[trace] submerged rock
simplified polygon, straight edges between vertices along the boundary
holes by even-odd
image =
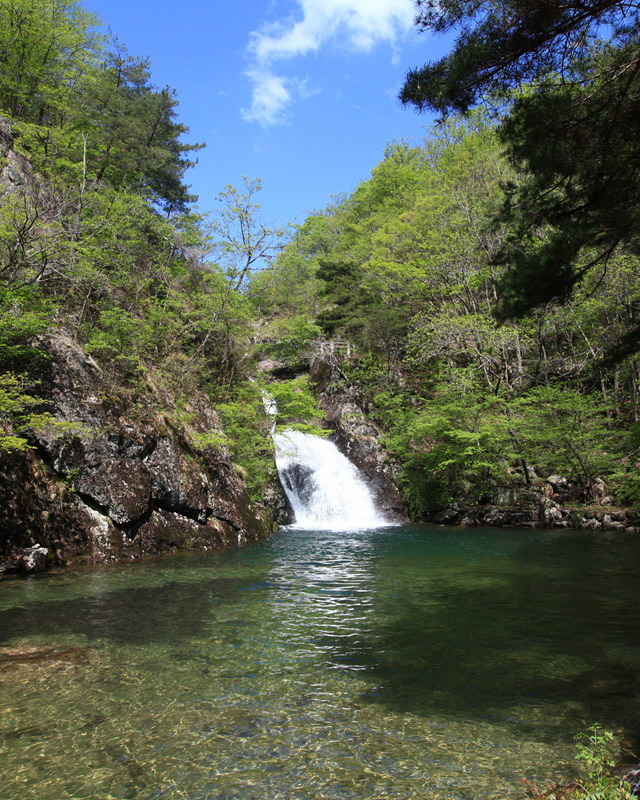
[[[45,646],[21,645],[23,646],[0,647],[0,669],[16,665],[32,664],[37,665],[62,662],[69,663],[75,663],[87,660],[93,652],[91,648],[76,646]]]

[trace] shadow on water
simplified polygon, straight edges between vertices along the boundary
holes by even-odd
[[[394,711],[514,723],[521,729],[534,728],[540,709],[557,707],[558,721],[565,727],[567,738],[594,721],[626,732],[637,749],[640,744],[640,592],[629,561],[630,546],[637,556],[638,544],[625,537],[593,537],[574,532],[562,533],[536,532],[535,538],[516,530],[501,536],[521,537],[490,553],[481,554],[482,533],[459,533],[440,533],[441,541],[420,559],[415,552],[391,559],[381,567],[373,592],[375,611],[357,637],[336,641],[327,638],[335,665],[354,670],[368,686],[361,695],[366,702],[381,704]],[[443,539],[452,549],[447,558],[440,558]],[[499,540],[502,533],[491,531],[492,541]],[[550,738],[558,737],[558,729],[547,731]]]
[[[49,637],[68,634],[85,636],[89,644],[101,640],[108,640],[114,643],[143,645],[166,640],[177,641],[199,636],[206,631],[207,619],[212,607],[237,602],[244,591],[252,586],[255,581],[221,577],[209,578],[200,581],[170,582],[151,587],[125,587],[90,594],[86,596],[53,600],[38,600],[21,607],[14,607],[0,615],[0,645],[20,635]]]

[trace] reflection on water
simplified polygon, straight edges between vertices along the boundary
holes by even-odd
[[[596,721],[637,738],[639,723],[640,636],[637,627],[638,591],[633,570],[640,546],[636,538],[579,532],[459,531],[415,526],[357,532],[282,530],[271,542],[221,554],[193,554],[137,564],[78,569],[0,586],[0,798],[38,800],[132,798],[287,800],[450,798],[455,800],[523,797],[520,779],[569,776],[575,769],[572,740],[575,732]]]

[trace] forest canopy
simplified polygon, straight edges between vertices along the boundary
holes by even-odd
[[[552,300],[567,300],[575,286],[591,272],[604,269],[619,250],[637,256],[640,251],[640,158],[637,146],[640,115],[640,3],[602,0],[476,2],[468,0],[418,0],[417,27],[437,33],[455,32],[457,37],[451,52],[441,59],[409,72],[401,94],[401,101],[420,110],[433,109],[443,115],[468,111],[481,102],[492,108],[501,120],[499,135],[515,172],[501,210],[502,219],[513,229],[495,256],[495,263],[508,266],[500,283],[501,303],[496,312],[504,319]],[[622,353],[634,348],[640,331],[636,323],[617,345]]]
[[[292,342],[302,356],[320,327],[325,337],[353,342],[356,354],[343,368],[342,380],[385,433],[386,443],[400,464],[405,497],[413,516],[420,517],[464,497],[466,502],[490,501],[492,485],[534,487],[543,475],[569,475],[586,498],[593,500],[602,475],[625,503],[633,500],[640,478],[634,459],[638,443],[637,424],[640,412],[637,355],[607,365],[606,356],[633,323],[640,292],[637,259],[620,249],[610,258],[606,272],[590,271],[564,305],[547,305],[499,325],[496,319],[505,267],[496,257],[515,232],[499,212],[505,201],[505,190],[517,177],[517,169],[505,155],[498,123],[487,113],[476,109],[463,118],[452,116],[429,131],[421,145],[400,140],[389,145],[382,160],[352,194],[307,219],[273,265],[253,278],[249,295],[280,340],[290,342],[279,354],[295,363]]]
[[[181,139],[189,130],[177,121],[175,92],[168,87],[159,90],[150,83],[149,60],[131,57],[117,40],[107,41],[96,32],[97,18],[84,10],[79,0],[1,0],[0,9],[0,108],[12,121],[21,138],[20,146],[35,167],[47,175],[82,168],[85,180],[102,180],[148,194],[163,210],[184,212],[191,197],[184,183],[184,172],[194,163],[185,155],[196,150],[202,145],[186,144]]]

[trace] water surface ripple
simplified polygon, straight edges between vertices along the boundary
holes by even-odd
[[[5,800],[161,800],[362,800],[369,799],[490,800],[523,797],[522,778],[570,777],[575,771],[573,735],[592,722],[622,730],[636,746],[640,729],[640,634],[637,622],[640,594],[633,567],[639,561],[638,537],[565,531],[450,530],[422,525],[357,531],[282,530],[269,542],[223,553],[191,554],[133,564],[78,568],[23,581],[7,581],[0,588],[0,799]]]

